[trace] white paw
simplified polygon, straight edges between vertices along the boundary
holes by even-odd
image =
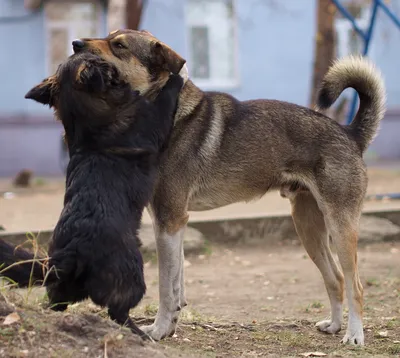
[[[189,78],[188,68],[186,63],[185,63],[179,73],[179,74],[182,78],[184,81],[185,84]]]
[[[156,321],[156,322],[151,325],[147,326],[143,326],[139,328],[148,335],[155,341],[159,341],[174,334],[176,329],[176,323],[164,321],[164,322],[160,324],[160,323]]]
[[[324,320],[317,323],[316,322],[316,327],[321,331],[330,334],[334,334],[340,331],[341,329],[341,324],[337,322],[332,322],[332,320]]]
[[[364,344],[364,334],[362,330],[360,330],[353,332],[352,332],[348,330],[347,331],[343,339],[342,338],[342,343],[348,343],[354,345],[358,345],[363,346]]]

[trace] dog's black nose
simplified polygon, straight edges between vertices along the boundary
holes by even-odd
[[[82,50],[85,46],[85,45],[84,41],[80,40],[81,39],[77,39],[73,41],[72,40],[72,44],[74,52],[76,53]]]

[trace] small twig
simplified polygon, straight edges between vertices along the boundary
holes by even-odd
[[[144,318],[140,318],[134,319],[134,320],[136,324],[150,324],[154,323],[154,319],[143,317]]]
[[[47,272],[44,277],[43,283],[43,287],[44,286],[48,277],[52,270],[53,271],[54,269],[56,277],[59,279],[61,278],[58,275],[58,273],[56,267],[53,265]]]
[[[0,271],[0,275],[1,275],[8,270],[13,267],[23,264],[28,263],[43,262],[48,259],[29,259],[31,260],[20,261],[12,264],[8,266]]]
[[[104,345],[104,358],[108,358],[107,347],[107,340],[105,340]]]
[[[240,328],[246,330],[253,331],[254,329],[255,328],[251,325],[244,325],[236,322],[231,324],[209,324],[198,322],[182,322],[181,325],[186,326],[198,326],[202,328],[211,330],[215,331],[219,331],[228,329],[236,327],[236,328]]]

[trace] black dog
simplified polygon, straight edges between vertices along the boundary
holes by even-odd
[[[143,272],[143,263],[137,234],[143,211],[151,196],[156,175],[159,156],[163,151],[171,131],[177,99],[184,80],[178,75],[172,75],[153,103],[131,91],[130,86],[121,79],[115,67],[93,55],[72,55],[66,63],[60,66],[56,74],[48,78],[28,92],[26,97],[53,107],[58,118],[63,124],[71,158],[67,169],[64,207],[50,243],[48,264],[45,271],[40,263],[22,263],[6,270],[3,275],[23,286],[28,285],[32,276],[34,281],[45,281],[51,306],[54,310],[65,310],[68,304],[90,298],[97,304],[108,308],[109,316],[121,325],[126,324],[132,331],[144,338],[148,337],[129,319],[129,310],[139,303],[146,290]],[[0,242],[0,264],[4,263],[3,269],[16,261],[33,259],[32,254],[19,248],[15,248],[4,242]]]

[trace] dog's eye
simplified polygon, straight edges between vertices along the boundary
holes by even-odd
[[[117,42],[116,44],[115,42],[115,47],[119,48],[120,49],[126,49],[126,46],[123,44],[119,42]]]

